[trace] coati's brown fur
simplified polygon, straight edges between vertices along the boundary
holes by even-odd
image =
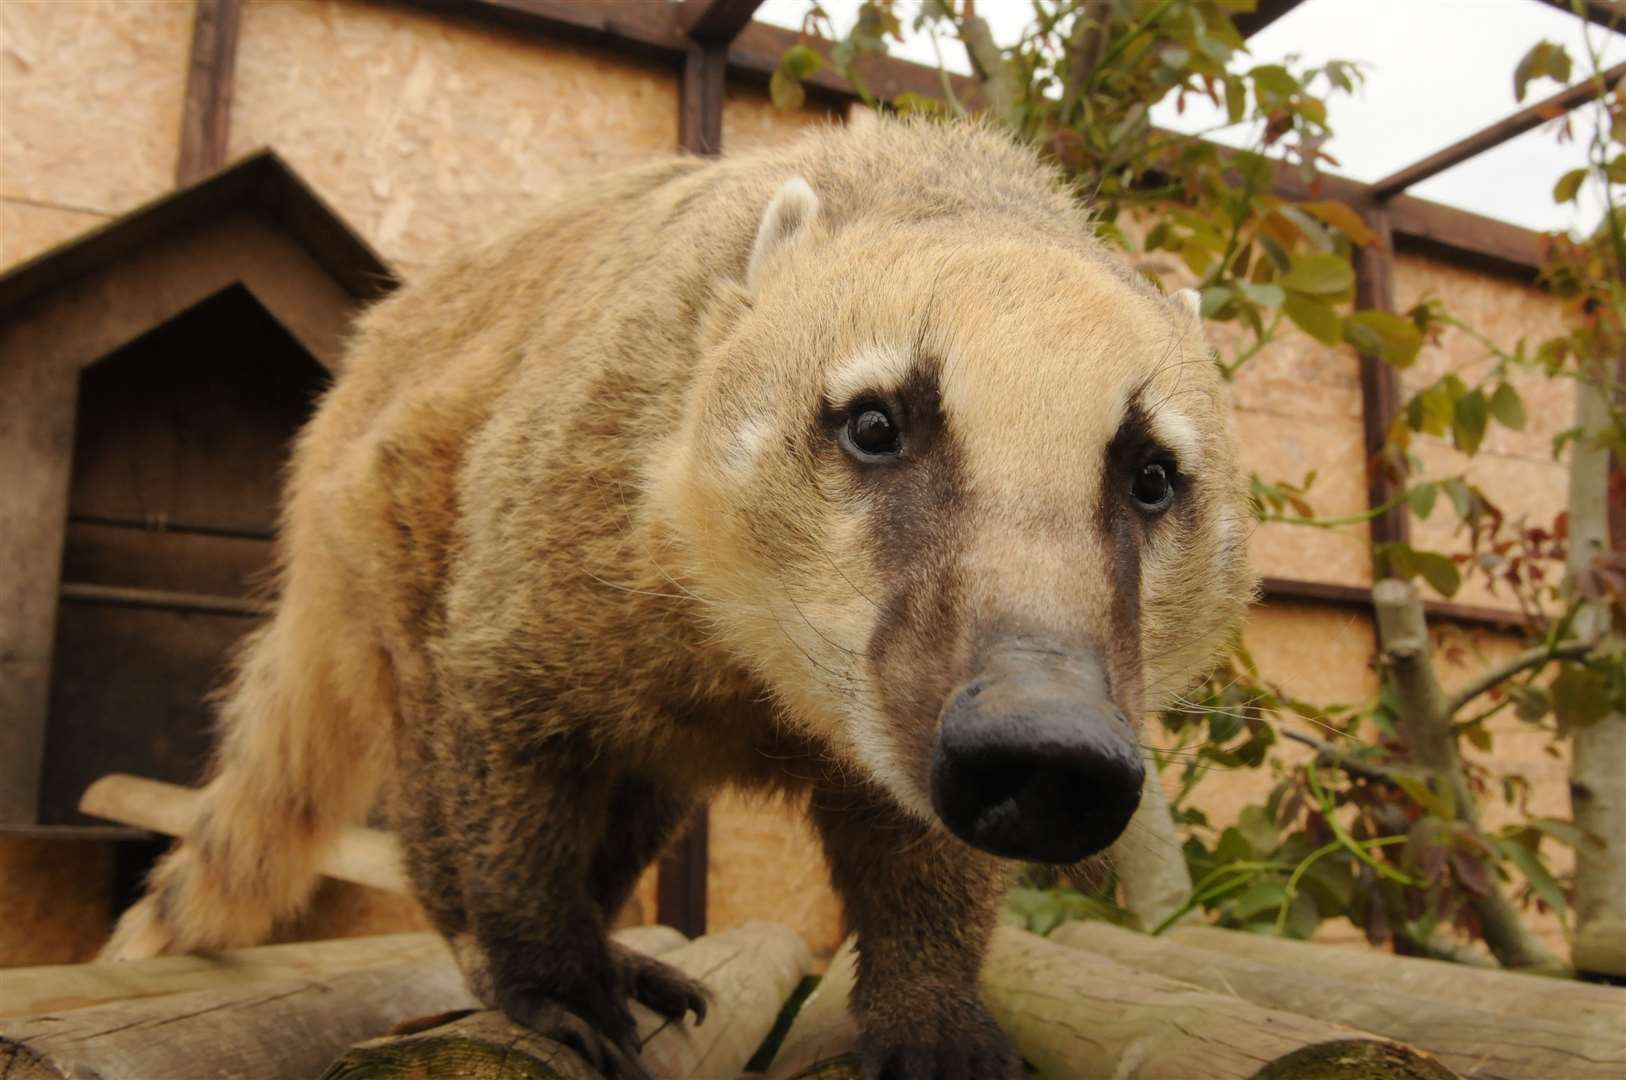
[[[1242,499],[1211,367],[1191,305],[1163,297],[1096,244],[1087,213],[1032,154],[985,128],[888,122],[816,133],[792,146],[719,161],[676,159],[593,183],[502,240],[446,263],[362,318],[343,371],[296,446],[281,533],[281,585],[274,616],[247,644],[221,708],[219,751],[195,829],[154,871],[148,896],[119,923],[109,956],[249,946],[307,901],[317,855],[339,826],[363,816],[386,778],[416,891],[482,995],[520,1020],[573,1039],[608,1068],[633,1075],[628,994],[676,1016],[704,1004],[681,975],[607,944],[603,927],[674,831],[719,785],[736,784],[805,799],[862,950],[856,1002],[871,1075],[1007,1077],[1015,1060],[976,994],[978,968],[1012,865],[956,840],[933,818],[928,775],[939,712],[993,626],[1018,625],[1098,650],[1122,712],[1136,717],[1199,672],[1252,589],[1243,554]],[[1131,416],[1179,467],[1175,503],[1158,522],[1134,518],[1114,448]],[[867,471],[838,445],[843,411],[866,395],[896,402],[912,443],[906,467]]]

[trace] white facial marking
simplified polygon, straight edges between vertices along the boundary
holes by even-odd
[[[1150,422],[1154,435],[1161,444],[1174,453],[1178,464],[1188,470],[1196,468],[1200,452],[1200,442],[1195,425],[1186,417],[1165,407],[1152,414]]]
[[[837,405],[845,404],[861,394],[872,392],[885,392],[898,388],[908,376],[911,358],[907,350],[881,346],[876,346],[858,353],[828,375],[826,383],[826,393],[828,400]]]
[[[732,442],[724,457],[725,468],[731,477],[742,479],[750,475],[759,457],[768,444],[772,436],[772,427],[759,419],[747,419],[734,429]]]

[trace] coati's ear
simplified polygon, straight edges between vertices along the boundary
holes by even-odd
[[[775,257],[807,231],[817,217],[819,204],[817,196],[804,178],[796,176],[782,184],[766,208],[757,231],[746,276],[746,289],[753,294],[757,291],[763,269]]]
[[[1186,288],[1180,290],[1171,298],[1179,309],[1189,318],[1194,320],[1200,318],[1201,302],[1200,292],[1193,288]]]

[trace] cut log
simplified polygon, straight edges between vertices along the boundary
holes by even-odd
[[[673,1023],[635,1003],[644,1064],[662,1078],[702,1080],[737,1077],[774,1023],[781,1006],[811,968],[811,956],[803,940],[786,926],[752,922],[690,943],[664,955],[663,959],[704,983],[712,995],[705,1024]],[[474,1080],[597,1080],[598,1076],[573,1051],[519,1027],[497,1013],[486,1010],[427,1030],[376,1039],[350,1049],[323,1074],[323,1080],[399,1080],[405,1078],[456,1076]]]
[[[1379,1037],[1285,1011],[1264,1009],[1235,997],[1207,992],[1157,975],[1144,973],[1013,928],[1001,928],[996,934],[981,980],[985,999],[1023,1057],[1048,1077],[1133,1076],[1140,1080],[1255,1080],[1452,1080],[1457,1074],[1418,1050]],[[858,1080],[857,1031],[845,1008],[855,972],[850,942],[839,952],[819,986],[803,1006],[770,1070],[771,1080]]]
[[[1211,927],[1183,927],[1172,931],[1166,936],[1179,943],[1360,983],[1385,986],[1399,992],[1451,1003],[1470,1003],[1473,1007],[1519,1019],[1538,1019],[1602,1030],[1626,1029],[1626,990],[1541,975],[1480,968],[1378,952],[1300,942]]]
[[[1145,973],[1007,926],[998,929],[982,978],[985,999],[1024,1057],[1049,1077],[1111,1075],[1178,1078],[1200,1075],[1211,1080],[1249,1080],[1269,1069],[1273,1080],[1354,1080],[1447,1080],[1457,1075],[1425,1053],[1370,1034],[1285,1011],[1265,1009],[1236,997],[1212,993],[1164,977]],[[1387,1072],[1373,1071],[1378,1062]]]
[[[1092,921],[1067,924],[1054,932],[1049,940],[1084,949],[1140,971],[1152,972],[1222,994],[1232,994],[1260,1006],[1299,1013],[1389,1037],[1430,1052],[1449,1068],[1485,1080],[1541,1080],[1560,1076],[1575,1080],[1615,1080],[1626,1075],[1626,1005],[1614,1024],[1598,1028],[1502,1014],[1476,1007],[1469,979],[1455,1003],[1406,993],[1376,977],[1359,981],[1330,976],[1310,966],[1296,968],[1213,951]]]
[[[78,807],[84,813],[174,837],[183,837],[191,827],[201,794],[198,790],[135,776],[115,773],[102,777],[87,788]],[[319,861],[318,870],[325,875],[399,895],[411,895],[397,839],[391,833],[355,826],[342,829],[336,841]]]
[[[415,962],[445,966],[453,963],[441,937],[431,933],[377,935],[321,942],[272,945],[235,951],[217,956],[167,956],[135,961],[103,962],[8,969],[0,980],[0,1018],[57,1013],[101,1004],[292,978],[319,978],[382,964]],[[612,932],[613,939],[649,955],[660,955],[688,942],[678,930],[663,926],[636,926]]]
[[[167,956],[129,962],[102,962],[10,969],[0,975],[0,1018],[63,1012],[108,1003],[293,978],[321,979],[346,971],[394,963],[452,964],[451,958],[440,936],[428,933],[381,935],[324,942],[275,945],[247,949],[215,956]]]
[[[856,954],[853,938],[849,937],[838,950],[816,987],[803,1003],[770,1066],[770,1080],[860,1080],[858,1045],[859,1030],[848,1009],[848,1002],[856,979]]]
[[[245,950],[211,958],[177,957],[6,973],[6,994],[68,997],[74,1007],[25,1018],[0,1019],[0,1075],[9,1078],[97,1076],[103,1080],[137,1080],[191,1076],[259,1078],[315,1076],[347,1047],[418,1016],[479,1009],[445,945],[433,934],[387,936]],[[632,947],[666,948],[677,933],[666,928],[636,928],[615,935]],[[140,995],[135,1000],[89,1006],[79,999],[130,991]],[[88,968],[92,977],[112,968],[106,985],[84,980]],[[208,988],[173,993],[181,986],[201,983]]]

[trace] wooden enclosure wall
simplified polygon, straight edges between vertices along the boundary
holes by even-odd
[[[670,153],[678,146],[678,76],[669,68],[429,14],[418,8],[350,0],[247,0],[242,16],[228,148],[232,159],[270,145],[409,279],[446,249],[488,237],[566,184]],[[0,270],[71,238],[173,187],[192,17],[192,4],[10,0],[0,6],[0,70],[5,82],[6,131],[0,141]],[[1231,392],[1245,467],[1288,480],[1318,470],[1313,502],[1324,515],[1356,514],[1366,506],[1358,360],[1289,331],[1241,372]],[[794,812],[728,796],[712,807],[709,891],[712,928],[763,916],[791,923],[826,956],[839,938],[839,918],[813,838]],[[1372,629],[1365,615],[1340,608],[1280,603],[1255,610],[1245,633],[1265,675],[1313,700],[1352,700],[1374,692]],[[1528,286],[1403,253],[1395,270],[1400,305],[1432,289],[1498,341],[1540,334],[1557,319],[1555,306]],[[1552,431],[1569,425],[1569,401],[1541,382],[1525,386],[1532,429],[1521,437],[1496,433],[1470,473],[1508,505],[1549,517],[1563,489],[1546,448]],[[1360,586],[1372,578],[1363,525],[1325,531],[1267,525],[1251,538],[1253,562],[1271,575]],[[724,151],[773,144],[832,117],[816,107],[792,115],[775,110],[760,89],[730,85],[724,115]],[[46,886],[37,842],[0,842],[0,926],[32,918],[27,880]],[[1498,741],[1498,758],[1538,776],[1538,806],[1565,815],[1562,768],[1522,735]],[[109,870],[81,852],[51,872],[77,874],[73,890],[96,898],[74,925],[92,925],[106,914]],[[1201,798],[1220,816],[1256,796],[1269,777],[1250,773],[1210,780]],[[1408,386],[1444,365],[1476,360],[1472,343],[1450,335],[1408,378]],[[27,955],[0,939],[0,964],[83,956],[83,941]],[[1415,529],[1420,546],[1451,545],[1444,508]],[[1506,640],[1484,638],[1465,650],[1463,672],[1510,647]],[[399,906],[374,905],[362,921],[384,928],[412,920]],[[652,878],[646,876],[637,898],[644,919],[656,911]],[[1448,449],[1428,447],[1430,466],[1453,468]]]

